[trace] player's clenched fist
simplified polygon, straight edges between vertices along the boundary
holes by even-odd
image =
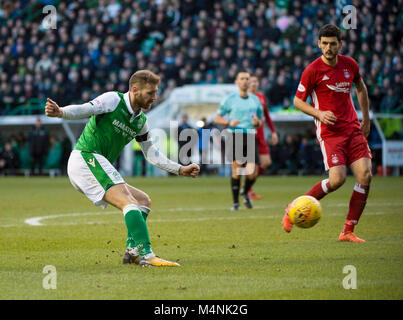
[[[47,98],[47,101],[45,107],[45,112],[46,116],[51,117],[62,117],[62,111],[58,104],[49,98]]]
[[[192,163],[187,166],[182,166],[179,171],[179,174],[183,176],[193,177],[194,178],[198,175],[200,171],[200,167],[196,164]]]

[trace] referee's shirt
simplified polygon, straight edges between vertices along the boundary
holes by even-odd
[[[259,100],[257,96],[248,92],[248,97],[243,98],[237,93],[232,93],[222,100],[219,107],[217,113],[224,117],[227,115],[229,121],[234,120],[239,120],[240,123],[234,127],[228,127],[229,131],[234,133],[239,132],[251,134],[255,134],[256,130],[252,122],[254,115],[258,118],[262,118],[262,108]]]

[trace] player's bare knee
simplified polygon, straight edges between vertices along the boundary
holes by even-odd
[[[272,162],[268,160],[266,161],[261,163],[261,166],[263,170],[265,170],[269,168]]]
[[[144,196],[140,201],[139,199],[139,204],[143,206],[147,206],[145,207],[151,208],[151,198],[146,194],[144,194]]]
[[[132,204],[139,205],[139,201],[135,198],[127,187],[126,187],[122,189],[122,193],[121,195],[123,206],[125,206],[129,204]]]
[[[267,169],[271,166],[272,162],[271,160],[267,162],[263,167],[265,169]]]
[[[329,182],[331,191],[333,191],[337,189],[342,186],[345,183],[346,177],[347,176],[339,175],[338,176],[330,178],[329,177]]]
[[[359,182],[361,185],[368,186],[370,185],[372,178],[372,173],[370,169],[369,168],[365,170],[364,170],[359,179]]]

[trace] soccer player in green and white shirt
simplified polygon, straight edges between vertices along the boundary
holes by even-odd
[[[125,263],[135,263],[144,266],[179,266],[177,262],[172,262],[159,258],[152,252],[146,220],[151,209],[151,201],[148,195],[142,191],[126,183],[112,164],[118,157],[126,145],[134,139],[138,142],[148,162],[171,173],[184,176],[196,177],[200,170],[198,165],[193,163],[186,166],[182,166],[168,159],[155,148],[148,133],[148,127],[146,117],[142,110],[148,110],[156,99],[160,78],[149,70],[140,70],[133,74],[129,81],[129,91],[125,93],[115,92],[106,92],[88,103],[60,107],[49,98],[46,103],[45,112],[47,116],[68,119],[90,118],[70,156],[67,168],[68,175],[73,186],[79,191],[85,194],[95,205],[105,207],[110,204],[123,211],[125,222],[128,230],[127,245],[123,261]]]

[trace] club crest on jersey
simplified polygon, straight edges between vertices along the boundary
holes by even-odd
[[[349,79],[348,78],[350,77],[350,75],[347,69],[344,69],[344,74],[345,78]]]
[[[88,160],[88,163],[95,168],[96,164],[95,165],[95,160],[96,159],[92,158]]]
[[[339,161],[339,159],[336,154],[332,154],[331,156],[331,160],[333,164],[337,164]]]

